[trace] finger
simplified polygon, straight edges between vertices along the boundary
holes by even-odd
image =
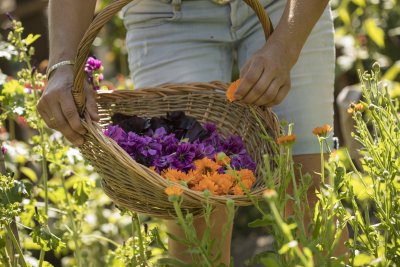
[[[257,105],[266,105],[273,102],[278,93],[280,88],[283,86],[283,82],[280,79],[276,78],[270,84],[267,89],[265,89],[262,95],[257,99],[256,100],[254,104]]]
[[[280,88],[278,93],[273,101],[269,104],[266,106],[271,107],[280,104],[285,99],[288,94],[290,90],[290,85],[285,85]]]
[[[267,90],[269,90],[271,87],[273,79],[273,77],[272,73],[266,73],[266,71],[264,71],[262,75],[258,81],[253,87],[243,100],[244,103],[251,104],[255,104],[262,96],[266,94]]]
[[[77,132],[73,130],[65,118],[60,105],[57,103],[53,103],[55,104],[49,105],[47,106],[50,107],[50,111],[45,113],[47,113],[46,119],[47,119],[46,123],[50,127],[59,131],[73,144],[78,146],[83,144],[84,143],[84,139],[82,135]]]
[[[65,91],[63,99],[60,102],[61,109],[64,117],[73,131],[81,134],[82,135],[86,133],[86,129],[83,126],[74,101],[71,93],[68,89],[68,91]]]
[[[92,89],[86,86],[85,88],[86,100],[86,107],[89,114],[92,120],[97,121],[101,120],[98,114],[98,107],[96,103],[96,92]]]
[[[243,99],[250,91],[260,78],[263,72],[263,66],[259,63],[258,62],[260,61],[252,61],[251,65],[245,74],[241,79],[240,85],[239,86],[235,93],[235,97],[238,101],[239,100]]]
[[[247,61],[245,65],[240,69],[240,77],[244,77],[248,70],[251,64],[250,65],[251,61]]]

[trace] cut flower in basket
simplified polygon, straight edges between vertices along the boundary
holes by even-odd
[[[115,141],[137,162],[153,170],[166,179],[176,183],[180,183],[193,190],[198,191],[208,190],[215,195],[244,195],[243,188],[250,190],[255,181],[254,172],[257,166],[245,148],[242,138],[236,135],[225,137],[218,133],[216,125],[212,123],[206,123],[202,125],[193,117],[187,116],[183,111],[169,112],[166,116],[147,118],[117,114],[112,116],[113,123],[104,131],[106,135]]]

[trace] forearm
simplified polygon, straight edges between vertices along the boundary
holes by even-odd
[[[275,41],[280,42],[292,59],[292,65],[296,62],[301,51],[312,29],[320,17],[329,1],[327,0],[288,0],[283,14],[274,32],[270,37],[271,41]]]
[[[49,66],[63,60],[71,60],[75,58],[76,53],[79,43],[92,20],[95,8],[96,0],[50,0],[49,7],[49,39],[50,45]]]

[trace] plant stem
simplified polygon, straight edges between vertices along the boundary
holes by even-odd
[[[20,256],[21,262],[21,264],[23,267],[27,267],[27,264],[24,257],[23,253],[19,244],[11,228],[7,223],[5,226],[8,234],[11,239],[13,244],[17,251]]]
[[[38,263],[39,267],[42,267],[44,260],[45,255],[45,251],[42,249],[40,250],[39,265]]]
[[[143,238],[142,235],[140,221],[138,216],[137,213],[133,213],[132,218],[133,222],[135,225],[137,231],[139,243],[139,251],[142,261],[142,263],[146,263],[147,262],[146,259],[144,248]]]
[[[290,231],[287,227],[283,227],[284,225],[287,226],[287,224],[283,221],[275,204],[272,200],[269,200],[268,203],[276,221],[280,229],[284,234],[289,242],[294,240],[294,239]],[[297,245],[295,246],[297,247],[293,247],[293,249],[295,253],[299,258],[304,265],[304,266],[308,267],[312,267],[312,263],[309,262],[304,255]]]
[[[78,230],[75,222],[74,217],[72,213],[71,208],[72,207],[71,202],[69,198],[68,191],[66,187],[65,177],[62,175],[61,174],[62,185],[65,195],[68,208],[67,209],[68,215],[70,219],[72,227],[73,235],[73,240],[75,245],[75,249],[74,253],[76,258],[77,264],[78,267],[80,267],[82,263],[81,258],[81,256],[79,246],[79,239],[78,241],[79,235]]]

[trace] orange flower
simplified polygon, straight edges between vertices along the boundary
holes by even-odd
[[[189,170],[189,172],[187,174],[187,182],[189,186],[191,186],[195,185],[199,183],[199,181],[203,179],[203,177],[202,175],[197,173],[193,170]]]
[[[235,195],[243,195],[245,194],[243,190],[239,184],[235,185],[232,189],[232,193]]]
[[[317,127],[313,129],[312,133],[317,136],[325,136],[330,132],[331,132],[333,128],[330,125],[326,124],[320,127]]]
[[[167,187],[164,191],[168,196],[181,196],[183,192],[183,189],[179,188],[181,187],[175,186],[171,186]]]
[[[176,182],[182,181],[186,181],[188,180],[188,176],[184,172],[174,169],[169,168],[169,169],[166,170],[162,172],[161,176],[169,180]]]
[[[347,110],[348,113],[352,113],[358,111],[362,112],[364,109],[364,105],[361,103],[356,103],[358,104],[352,103],[349,106],[349,108]]]
[[[226,92],[226,96],[228,100],[228,101],[232,102],[236,100],[235,97],[235,92],[238,87],[240,83],[240,79],[236,80],[236,81],[231,83]]]
[[[296,140],[296,136],[295,134],[291,134],[289,135],[285,135],[278,137],[276,141],[278,145],[288,145],[294,143]]]
[[[218,170],[221,166],[214,161],[206,157],[203,158],[194,162],[196,168],[195,169],[195,173],[203,175],[212,174]]]
[[[232,180],[230,175],[226,174],[222,174],[214,173],[214,175],[210,176],[210,178],[218,187],[218,188],[216,193],[219,195],[227,195],[233,185],[233,180]]]
[[[241,169],[239,172],[240,179],[243,181],[245,181],[246,180],[252,182],[250,183],[254,183],[256,180],[256,179],[254,175],[253,171],[252,171],[248,169]]]
[[[214,181],[207,177],[203,177],[205,178],[198,182],[199,183],[192,188],[192,190],[199,191],[209,190],[212,194],[216,194],[216,193],[218,190],[218,188]]]

